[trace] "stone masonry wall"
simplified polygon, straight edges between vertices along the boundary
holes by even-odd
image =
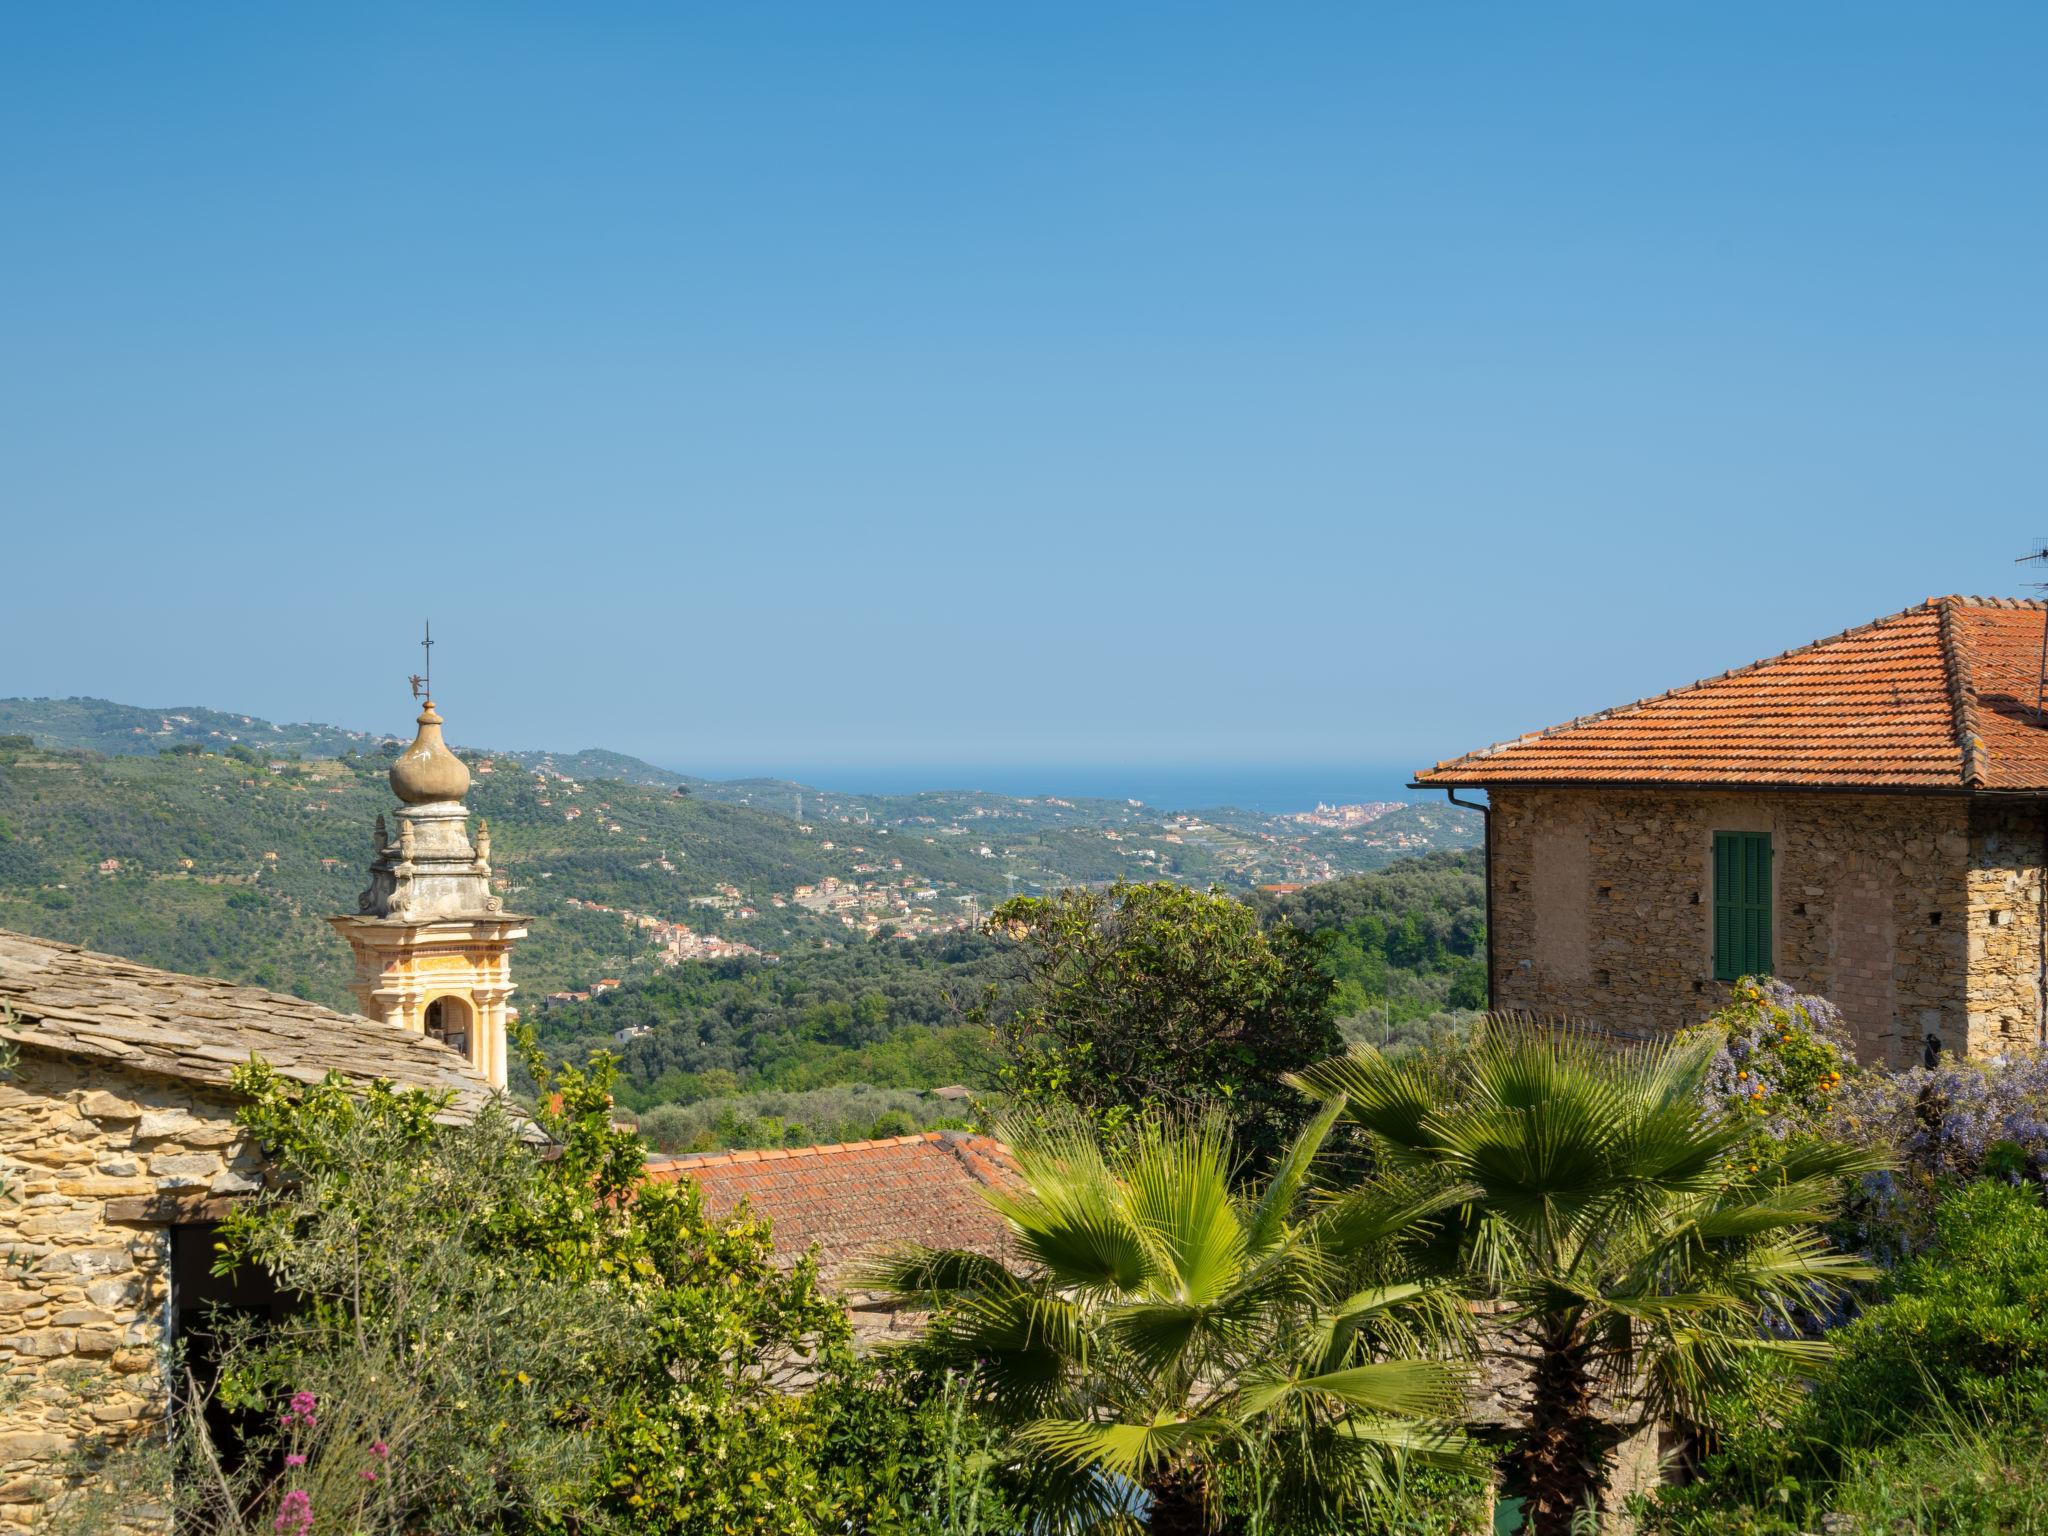
[[[2011,970],[2008,948],[2039,940],[2038,870],[2023,878],[1996,862],[2023,847],[1973,828],[1971,807],[1961,797],[1560,790],[1501,790],[1492,796],[1495,1006],[1577,1019],[1628,1032],[1664,1031],[1695,1023],[1715,1010],[1725,989],[1712,979],[1712,836],[1715,831],[1765,831],[1773,834],[1773,969],[1783,980],[1838,1002],[1856,1039],[1860,1060],[1897,1066],[1915,1064],[1930,1033],[1949,1051],[1984,1051],[1993,1022],[2017,1018],[2017,984],[1967,981],[1973,952]],[[1576,904],[1584,916],[1544,911],[1546,904]],[[2021,913],[1992,927],[1992,910]],[[2036,973],[2020,968],[2030,995]],[[2032,905],[2019,901],[2031,879]],[[2038,859],[2038,830],[2027,856]]]
[[[2048,864],[2048,808],[2030,805],[1983,806],[1972,810],[1968,877],[1970,979],[1967,1003],[1971,1052],[1984,1055],[2038,1048],[2044,1041],[2042,1021],[2044,864]]]
[[[0,1176],[15,1186],[15,1201],[0,1207],[0,1530],[33,1525],[74,1454],[148,1430],[166,1408],[170,1213],[196,1199],[245,1193],[257,1187],[254,1158],[231,1121],[233,1102],[227,1095],[192,1083],[122,1072],[102,1061],[24,1051],[12,1077],[0,1082]]]

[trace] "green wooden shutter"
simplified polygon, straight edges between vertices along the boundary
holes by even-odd
[[[1716,979],[1731,981],[1746,975],[1766,975],[1772,971],[1771,861],[1772,853],[1770,833],[1715,832],[1713,846],[1714,888],[1714,963]]]

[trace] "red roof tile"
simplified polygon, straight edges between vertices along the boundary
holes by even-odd
[[[703,1192],[706,1208],[715,1215],[728,1215],[744,1200],[755,1215],[768,1218],[777,1261],[792,1263],[816,1244],[822,1272],[829,1281],[855,1263],[907,1242],[1004,1256],[1008,1228],[983,1197],[985,1189],[1013,1187],[1020,1181],[1007,1147],[992,1138],[956,1131],[934,1131],[916,1135],[847,1144],[686,1156],[649,1166],[651,1179],[693,1178]]]
[[[1420,784],[1451,787],[1551,784],[1667,784],[1936,791],[2048,791],[2048,723],[2037,706],[2046,611],[2039,601],[1947,596],[1729,673],[1447,761],[1416,776]]]

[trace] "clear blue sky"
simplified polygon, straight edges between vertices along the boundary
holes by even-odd
[[[683,5],[14,5],[0,41],[0,564],[6,571],[0,693],[88,694],[397,728],[423,613],[456,735],[503,745],[612,745],[700,770],[875,764],[1420,762],[1667,686],[1952,590],[2018,591],[2013,555],[2048,530],[2048,9],[2036,4]]]

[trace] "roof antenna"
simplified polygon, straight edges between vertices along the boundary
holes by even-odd
[[[417,700],[424,696],[431,704],[431,648],[434,643],[431,638],[431,626],[429,620],[425,626],[422,644],[424,657],[422,674],[416,674],[408,677],[413,698]],[[2048,549],[2044,549],[2044,558],[2048,558]],[[2044,660],[2044,665],[2048,665],[2048,660]]]
[[[2048,723],[2048,605],[2044,605],[2042,643],[2037,674],[2037,689],[2036,710],[2037,722]],[[2048,562],[2048,540],[2039,540],[2039,548],[2018,558],[2015,563]],[[2048,583],[2028,583],[2030,589],[2040,592],[2048,592]],[[2044,1017],[2044,1027],[2048,1027],[2048,1017]]]

